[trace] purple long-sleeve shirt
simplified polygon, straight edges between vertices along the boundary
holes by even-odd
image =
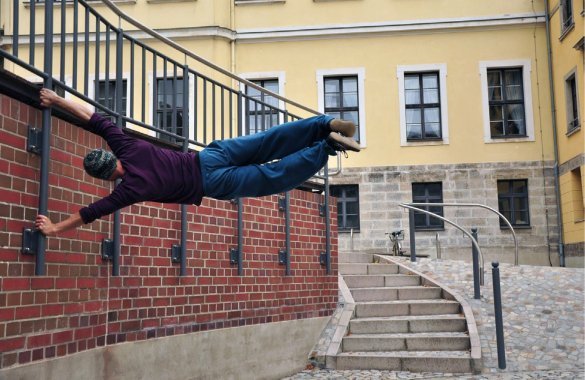
[[[157,147],[148,142],[127,135],[119,128],[107,119],[97,114],[93,114],[85,129],[104,138],[115,155],[120,161],[125,171],[120,184],[113,190],[111,194],[87,206],[80,209],[79,213],[84,223],[89,223],[101,217],[138,202],[151,201],[166,203],[192,204],[200,205],[204,195],[198,154],[181,152]]]

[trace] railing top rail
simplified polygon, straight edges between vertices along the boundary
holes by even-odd
[[[514,241],[515,247],[515,266],[519,265],[519,251],[517,237],[515,231],[513,227],[507,218],[495,209],[486,205],[481,204],[477,203],[432,203],[433,206],[444,206],[449,207],[453,206],[468,207],[478,207],[490,210],[496,214],[502,219],[503,219],[509,228],[512,233]],[[413,202],[407,204],[410,205],[419,207],[424,206],[429,206],[429,203],[419,203]]]
[[[204,58],[197,55],[170,39],[147,27],[135,19],[122,12],[111,0],[100,0],[119,17],[146,33],[186,55],[215,70],[237,81],[282,101],[286,103],[313,114],[318,115],[322,113],[312,109],[301,104],[286,98],[278,94],[268,90],[250,81],[238,76],[223,68],[211,62]]]

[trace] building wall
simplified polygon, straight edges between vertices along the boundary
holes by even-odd
[[[110,236],[112,220],[108,217],[59,236],[47,239],[46,276],[34,276],[35,258],[20,253],[23,227],[32,227],[38,205],[40,158],[26,151],[27,125],[40,126],[41,111],[0,94],[0,212],[0,368],[8,368],[66,356],[100,347],[213,330],[294,320],[311,320],[329,316],[337,304],[337,249],[335,208],[331,206],[332,275],[328,275],[319,262],[319,253],[325,250],[325,219],[319,215],[319,204],[324,202],[323,195],[297,190],[291,192],[291,276],[285,276],[284,266],[278,264],[278,251],[285,246],[284,213],[278,210],[278,196],[244,199],[244,222],[243,275],[238,276],[236,267],[230,265],[229,250],[237,246],[237,207],[229,202],[206,199],[200,207],[188,206],[187,276],[179,276],[179,266],[170,261],[170,247],[180,239],[180,206],[148,202],[132,205],[121,212],[121,243],[120,276],[112,276],[110,263],[102,261],[100,254],[101,240]],[[54,220],[61,220],[85,205],[110,192],[110,185],[85,175],[81,166],[83,156],[91,149],[105,145],[99,137],[53,117],[49,185],[49,216]]]
[[[583,122],[585,115],[584,82],[585,84],[583,40],[585,26],[584,21],[585,11],[583,2],[578,0],[572,0],[573,24],[564,29],[562,25],[563,18],[562,9],[563,1],[548,1],[548,9],[550,16],[550,35],[552,58],[551,70],[553,78],[554,89],[556,126],[557,130],[559,175],[561,206],[563,225],[563,237],[566,255],[568,261],[582,260],[585,250],[585,220],[583,213],[585,202],[583,187],[585,172],[585,135],[583,131]],[[569,75],[574,75],[577,86],[578,108],[578,114],[581,126],[569,132],[568,108],[569,96],[567,91],[566,80]]]

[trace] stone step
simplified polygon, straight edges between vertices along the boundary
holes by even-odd
[[[355,274],[359,275],[376,274],[399,274],[399,266],[392,264],[380,264],[358,263],[339,263],[339,273],[343,275],[350,275]]]
[[[444,315],[405,316],[389,317],[379,317],[351,319],[349,328],[350,334],[367,334],[390,333],[411,333],[434,332],[465,332],[467,329],[467,324],[465,318],[462,314],[448,314]]]
[[[373,254],[364,253],[350,252],[338,252],[338,263],[373,263]]]
[[[342,353],[337,356],[336,363],[336,370],[343,370],[360,369],[420,372],[459,373],[472,373],[472,361],[469,351],[399,351],[387,352],[383,352],[352,352]]]
[[[420,278],[418,275],[402,274],[392,274],[388,275],[349,275],[343,276],[348,288],[385,287],[412,286],[420,285]]]
[[[409,333],[387,334],[354,334],[344,337],[342,343],[342,349],[344,352],[355,351],[460,351],[469,350],[471,346],[469,337],[466,333],[460,332],[441,332],[439,333]]]
[[[447,300],[400,300],[396,301],[388,301],[360,302],[355,304],[355,318],[374,317],[400,316],[413,315],[427,315],[450,314],[458,314],[460,310],[459,302]]]
[[[406,286],[404,287],[384,287],[362,288],[352,288],[351,291],[353,297],[356,302],[377,301],[408,300],[411,299],[440,299],[442,295],[442,289],[438,287],[416,286]]]

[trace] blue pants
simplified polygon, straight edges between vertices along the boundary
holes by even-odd
[[[205,196],[223,200],[245,197],[256,197],[280,193],[293,189],[311,177],[325,165],[329,155],[336,155],[335,151],[325,140],[331,131],[329,124],[332,119],[330,116],[322,115],[287,123],[273,127],[263,132],[246,136],[213,142],[200,152],[199,156],[203,181],[203,188]]]

